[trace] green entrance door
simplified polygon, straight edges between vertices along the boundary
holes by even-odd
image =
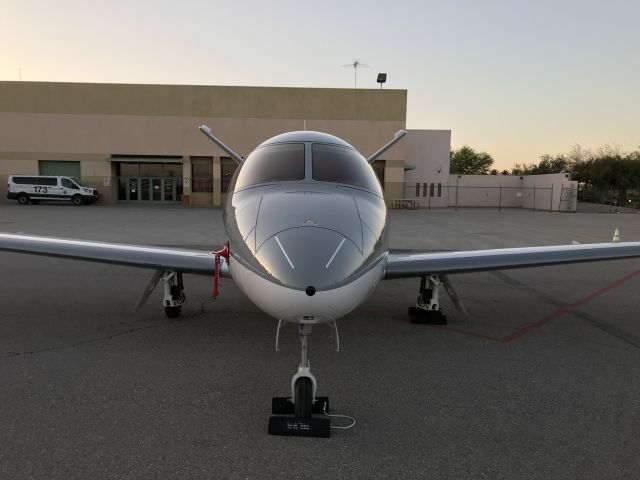
[[[120,186],[119,201],[133,203],[170,204],[174,204],[179,202],[179,192],[177,192],[178,179],[171,177],[127,177],[118,181]]]

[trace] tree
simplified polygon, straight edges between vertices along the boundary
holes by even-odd
[[[550,155],[546,154],[540,157],[541,161],[537,164],[525,164],[527,163],[520,164],[516,163],[511,171],[512,175],[524,175],[547,174],[569,172],[569,163],[565,155],[559,154],[554,157]]]
[[[511,174],[516,176],[525,175],[529,175],[533,174],[536,167],[536,165],[532,163],[533,164],[528,164],[524,163],[522,164],[516,163],[512,169]]]
[[[516,164],[513,171],[515,175],[516,170],[522,174],[558,173],[563,172],[571,172],[571,178],[579,182],[585,198],[589,198],[593,201],[617,201],[621,205],[626,203],[630,190],[640,188],[640,150],[628,153],[623,151],[619,145],[605,145],[594,153],[590,150],[586,150],[575,144],[567,154],[558,154],[554,156],[546,154],[541,156],[541,162],[537,165],[521,166]]]
[[[467,175],[484,175],[489,174],[490,168],[494,161],[490,154],[483,152],[478,152],[466,145],[459,149],[451,151],[451,163],[450,167],[451,173]]]
[[[541,160],[538,165],[534,169],[533,174],[546,174],[563,173],[568,171],[569,163],[565,156],[561,154],[559,154],[554,157],[550,155],[546,154],[541,156]]]

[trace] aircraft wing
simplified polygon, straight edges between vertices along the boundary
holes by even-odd
[[[58,257],[145,268],[157,270],[171,270],[179,272],[209,275],[213,275],[215,268],[215,257],[211,252],[200,250],[189,250],[144,246],[81,240],[75,240],[25,235],[0,233],[0,251],[6,251]]]
[[[403,253],[389,253],[387,261],[384,279],[389,279],[420,276],[428,274],[450,274],[532,267],[584,262],[598,261],[640,257],[640,242],[626,242],[622,243],[607,243],[496,249],[482,250],[437,252],[423,253],[419,252]]]

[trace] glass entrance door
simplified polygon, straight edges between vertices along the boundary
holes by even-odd
[[[139,201],[139,179],[134,177],[135,178],[129,178],[127,182],[127,200],[135,201]]]
[[[163,190],[161,189],[162,179],[160,178],[152,178],[151,181],[151,189],[152,201],[155,202],[159,202],[163,201],[162,194],[163,194]]]
[[[145,201],[147,202],[151,200],[151,185],[150,178],[140,178],[140,199],[141,201]]]
[[[182,184],[175,177],[127,177],[118,180],[119,190],[119,201],[129,203],[141,203],[174,204],[179,202],[179,196],[177,190],[177,186]]]
[[[174,178],[162,178],[162,190],[163,200],[166,202],[176,202],[176,194],[175,190],[176,186]]]

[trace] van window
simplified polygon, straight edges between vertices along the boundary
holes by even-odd
[[[78,189],[78,188],[75,184],[75,183],[70,180],[66,178],[62,178],[61,181],[63,187],[73,189]]]
[[[57,186],[57,178],[53,177],[54,178],[47,178],[39,177],[37,180],[37,184],[40,185],[53,186]]]
[[[13,177],[13,183],[22,185],[29,184],[36,184],[36,178],[34,177]]]
[[[253,151],[242,164],[241,169],[236,181],[235,189],[239,189],[247,186],[265,183],[287,181],[303,180],[305,175],[305,164],[304,143],[293,143],[291,144],[284,144],[272,145],[259,148]]]

